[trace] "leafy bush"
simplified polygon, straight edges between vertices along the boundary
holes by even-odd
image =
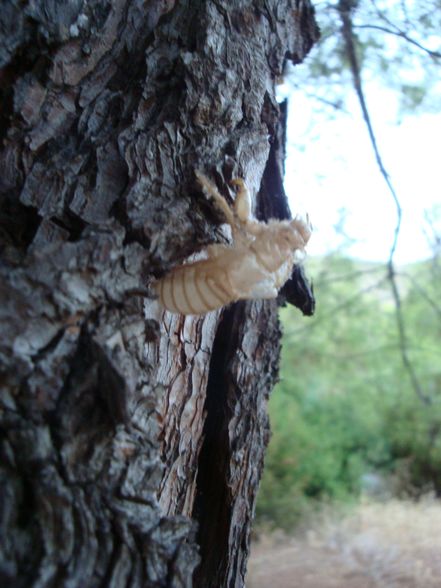
[[[288,529],[323,502],[351,500],[359,495],[363,476],[373,471],[391,480],[391,490],[401,494],[416,495],[429,489],[441,494],[441,355],[439,348],[440,322],[415,289],[424,287],[427,294],[441,284],[426,263],[409,268],[407,278],[399,278],[407,331],[406,350],[416,374],[423,398],[418,395],[402,362],[401,354],[403,342],[397,337],[395,309],[379,267],[336,257],[329,257],[314,269],[319,278],[316,288],[319,298],[317,316],[308,322],[287,309],[281,313],[285,331],[280,383],[270,399],[270,414],[273,432],[266,459],[266,465],[257,506],[257,520]]]

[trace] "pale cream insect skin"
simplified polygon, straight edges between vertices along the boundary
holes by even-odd
[[[232,181],[239,189],[232,210],[215,186],[200,172],[195,173],[207,197],[212,198],[232,229],[232,245],[213,244],[206,249],[207,258],[176,267],[168,274],[156,282],[155,287],[161,303],[168,311],[188,315],[204,314],[241,299],[268,299],[277,297],[278,291],[291,275],[293,266],[303,252],[311,234],[311,225],[298,218],[290,221],[271,220],[267,223],[257,221],[252,217],[249,194],[243,180],[239,179]]]

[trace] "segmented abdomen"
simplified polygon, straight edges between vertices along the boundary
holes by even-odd
[[[210,271],[208,262],[204,261],[178,267],[156,283],[156,288],[161,304],[171,312],[185,314],[202,314],[219,308],[233,301],[227,271]]]

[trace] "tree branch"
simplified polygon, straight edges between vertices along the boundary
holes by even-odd
[[[363,118],[367,128],[372,148],[381,174],[395,203],[397,219],[393,240],[387,264],[387,273],[395,305],[397,326],[401,358],[415,392],[422,402],[426,404],[430,404],[430,398],[426,396],[420,384],[415,371],[408,355],[407,337],[402,309],[401,299],[397,283],[393,259],[395,253],[402,221],[402,209],[398,197],[382,159],[377,142],[363,90],[359,64],[356,52],[351,13],[355,5],[349,0],[340,0],[337,8],[341,21],[341,30],[345,46],[346,55],[349,61],[354,87],[362,112]]]
[[[400,272],[396,274],[408,280],[412,285],[412,286],[419,294],[427,302],[438,317],[441,322],[441,308],[433,298],[428,294],[427,290],[423,288],[418,284],[416,279],[407,272]]]
[[[441,52],[433,51],[422,45],[415,40],[410,37],[403,31],[397,28],[395,30],[385,27],[379,25],[370,24],[366,25],[354,25],[353,28],[356,29],[369,29],[378,30],[388,34],[391,34],[402,38],[411,44],[415,45],[416,47],[425,52],[433,59],[436,60],[441,58]]]

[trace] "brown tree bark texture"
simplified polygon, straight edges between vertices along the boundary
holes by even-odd
[[[256,208],[265,217],[268,206],[286,208],[283,190],[270,194],[275,166],[279,111],[275,98],[275,81],[286,59],[301,61],[318,33],[308,0],[163,1],[4,0],[0,13],[0,247],[0,365],[0,477],[0,584],[5,587],[77,587],[244,586],[250,526],[268,433],[266,399],[276,379],[280,336],[276,302],[246,302],[200,317],[182,317],[163,312],[149,290],[151,281],[209,243],[224,239],[217,215],[195,185],[194,170],[201,170],[224,190],[232,177],[244,177],[256,198]]]

